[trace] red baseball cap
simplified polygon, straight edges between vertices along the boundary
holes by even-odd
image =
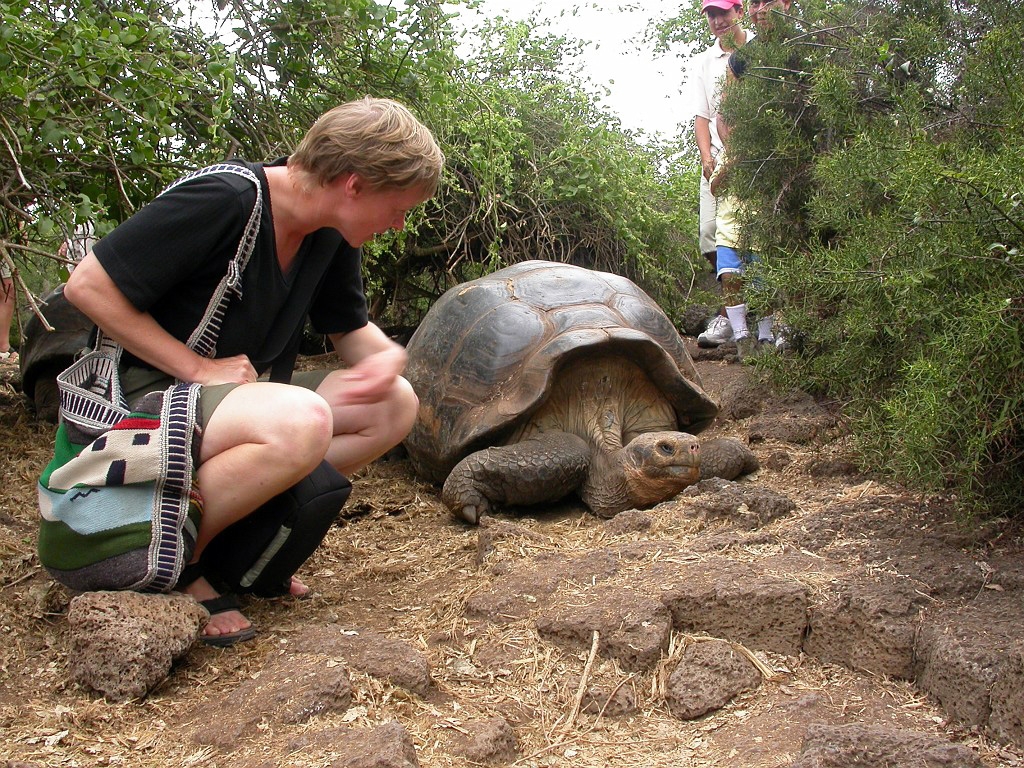
[[[739,0],[702,0],[702,13],[710,7],[714,7],[723,10],[729,10],[738,5],[743,5]]]

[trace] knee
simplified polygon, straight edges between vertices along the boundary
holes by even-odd
[[[419,406],[419,400],[410,383],[403,377],[397,377],[391,396],[392,403],[391,407],[393,417],[391,421],[393,444],[397,444],[407,436],[415,421]]]
[[[287,402],[279,404],[280,418],[276,420],[275,441],[278,443],[283,462],[294,460],[299,469],[314,467],[322,461],[329,447],[333,434],[333,418],[329,404],[321,397],[312,391],[293,386],[286,398]]]
[[[743,283],[742,275],[735,272],[726,272],[721,275],[721,282],[724,290],[727,294],[736,295],[742,291]]]

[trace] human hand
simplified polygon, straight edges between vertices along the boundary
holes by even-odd
[[[341,372],[341,379],[344,385],[342,398],[346,404],[370,404],[378,402],[386,396],[393,386],[396,379],[403,371],[405,362],[404,350],[397,346],[392,350],[385,350],[369,355],[350,368]]]
[[[711,193],[717,197],[723,189],[727,175],[727,165],[716,168],[709,181],[709,186]]]
[[[702,159],[702,170],[704,179],[710,181],[716,167],[716,159],[713,157]]]
[[[258,375],[247,355],[237,355],[229,357],[209,359],[203,357],[203,363],[195,383],[206,385],[212,385],[230,383],[249,383],[257,381]]]

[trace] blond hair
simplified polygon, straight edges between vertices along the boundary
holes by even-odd
[[[357,174],[373,188],[387,187],[400,189],[419,188],[433,196],[439,183],[444,157],[432,134],[407,108],[395,101],[367,96],[362,99],[341,104],[321,116],[309,130],[289,159],[289,165],[298,167],[312,183],[323,187],[347,172]]]

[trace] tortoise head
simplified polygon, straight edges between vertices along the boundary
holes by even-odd
[[[591,510],[600,517],[611,517],[626,509],[637,507],[647,507],[671,498],[700,479],[700,448],[698,439],[689,433],[664,431],[641,433],[620,450],[596,457],[580,495]]]

